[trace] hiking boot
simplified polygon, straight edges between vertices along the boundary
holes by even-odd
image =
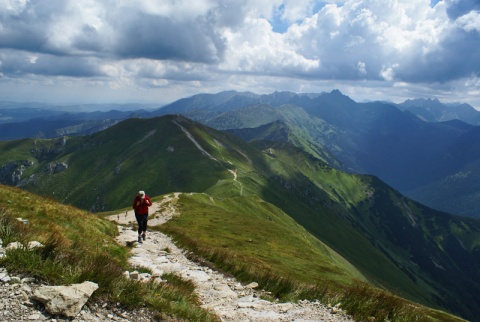
[[[143,242],[141,237],[139,234],[138,238],[138,242],[141,243]]]
[[[141,237],[142,237],[143,241],[144,240],[146,239],[146,235],[144,232]]]

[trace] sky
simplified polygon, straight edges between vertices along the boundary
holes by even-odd
[[[226,90],[249,91],[260,94],[282,91],[317,93],[337,89],[359,102],[366,100],[387,100],[399,103],[411,98],[437,98],[443,102],[464,102],[480,109],[480,0],[348,0],[344,1],[280,0],[0,0],[0,101],[39,102],[55,104],[102,103],[145,103],[162,105],[181,98],[201,93],[215,93]]]

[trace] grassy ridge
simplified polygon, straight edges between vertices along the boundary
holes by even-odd
[[[318,240],[314,238],[305,230],[279,209],[252,195],[245,197],[211,199],[207,194],[196,194],[192,196],[181,195],[181,216],[176,217],[166,224],[167,227],[188,227],[192,223],[192,230],[188,233],[195,237],[195,241],[218,251],[232,252],[233,257],[242,257],[245,261],[253,260],[252,267],[257,266],[289,279],[291,274],[295,279],[314,283],[324,279],[339,285],[349,284],[355,279],[363,279],[360,273],[329,248]],[[267,248],[267,253],[263,252]]]
[[[226,198],[213,198],[205,194],[183,195],[176,204],[181,215],[173,218],[159,229],[173,236],[178,243],[191,251],[190,255],[196,259],[210,262],[218,268],[232,274],[245,283],[256,281],[263,288],[271,292],[273,297],[284,300],[311,299],[319,299],[325,303],[338,303],[358,320],[362,320],[374,317],[378,320],[405,321],[464,321],[439,311],[431,310],[400,298],[388,292],[375,288],[363,282],[364,278],[357,270],[327,246],[311,235],[278,208],[253,196]]]
[[[419,301],[425,304],[433,305],[428,296],[428,292],[414,283],[378,249],[372,245],[372,241],[365,237],[358,220],[357,205],[367,202],[372,196],[373,190],[368,181],[365,177],[351,175],[335,170],[314,158],[310,157],[290,144],[276,144],[273,148],[269,149],[266,157],[275,161],[269,161],[271,177],[258,194],[265,200],[276,205],[289,215],[316,237],[324,242],[354,265],[371,282],[375,284],[397,292],[405,297]]]
[[[10,272],[25,273],[54,285],[77,283],[87,280],[99,283],[99,289],[94,293],[93,298],[115,303],[121,303],[124,307],[134,309],[145,307],[153,311],[158,318],[167,319],[176,318],[199,321],[215,321],[216,318],[199,307],[199,302],[194,292],[193,284],[171,274],[161,276],[167,282],[160,284],[134,282],[123,277],[124,270],[134,270],[126,263],[129,253],[128,249],[117,244],[114,239],[117,232],[116,225],[85,211],[68,206],[61,205],[51,199],[46,199],[18,189],[0,186],[0,237],[5,245],[16,241],[26,245],[33,240],[41,241],[46,247],[35,249],[20,249],[8,251],[6,257],[0,260],[0,265],[6,267]],[[28,219],[29,225],[22,224],[14,218]]]

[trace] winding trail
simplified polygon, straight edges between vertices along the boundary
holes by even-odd
[[[121,244],[135,244],[130,261],[131,265],[147,267],[152,271],[153,275],[160,276],[164,273],[173,273],[193,282],[196,288],[196,292],[201,302],[202,307],[214,313],[223,321],[265,321],[301,321],[305,322],[322,321],[343,322],[354,321],[336,308],[329,308],[318,302],[301,301],[297,303],[285,303],[271,302],[260,299],[260,291],[256,289],[256,283],[244,286],[233,278],[225,276],[207,267],[200,266],[186,258],[184,251],[176,246],[168,236],[156,231],[148,231],[147,240],[142,244],[136,243],[137,233],[134,229],[135,221],[133,210],[111,216],[108,219],[127,226],[119,226],[120,233],[116,240]],[[176,210],[175,205],[178,199],[179,193],[166,195],[160,202],[155,202],[150,209],[149,226],[161,225],[174,216],[180,215]]]
[[[228,170],[234,177],[234,179],[233,179],[235,183],[240,185],[240,196],[244,195],[243,194],[243,184],[239,181],[237,179],[237,169],[233,170],[229,169]]]

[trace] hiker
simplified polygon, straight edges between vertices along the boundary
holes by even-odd
[[[133,207],[138,225],[138,242],[142,244],[142,239],[144,240],[146,239],[146,235],[148,216],[148,209],[152,204],[150,198],[146,195],[144,191],[139,191],[136,196],[133,202]]]

